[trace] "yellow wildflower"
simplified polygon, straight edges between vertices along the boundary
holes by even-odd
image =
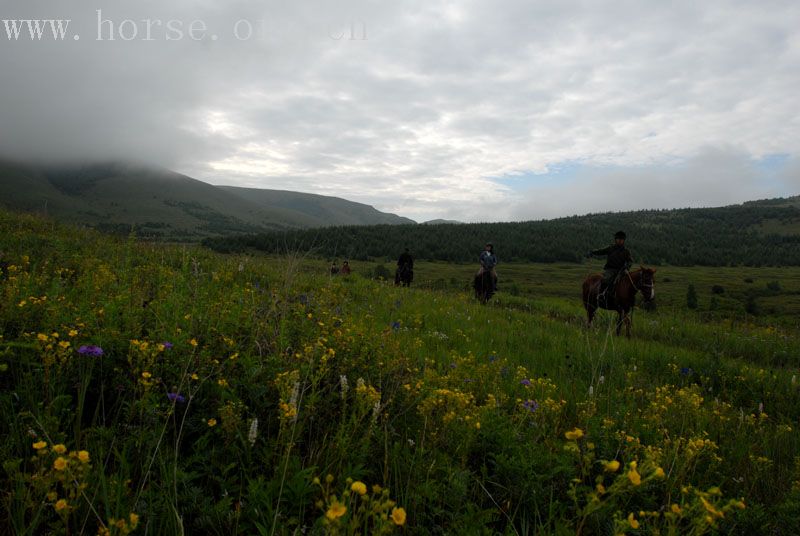
[[[37,450],[40,450],[46,448],[47,444],[47,442],[43,441],[39,441],[35,443],[33,443],[32,447]]]
[[[565,435],[566,439],[571,440],[577,440],[584,436],[584,432],[579,428],[575,428],[574,430],[566,432]]]
[[[367,491],[367,487],[364,483],[360,481],[355,481],[351,486],[351,490],[356,493],[360,495],[365,495]]]
[[[343,504],[338,502],[335,499],[325,514],[328,519],[332,521],[342,516],[346,513],[347,509]]]
[[[197,343],[196,339],[192,338],[189,342],[191,346],[196,347],[197,347],[198,343]]]
[[[391,517],[393,521],[396,525],[401,526],[405,524],[406,520],[406,513],[403,507],[396,507],[392,509]]]
[[[671,511],[676,514],[680,515],[682,511],[681,507],[677,504],[673,503],[671,506]]]
[[[659,467],[655,470],[654,475],[657,478],[663,478],[665,477],[665,473],[663,469],[664,468]]]
[[[90,460],[90,456],[87,450],[82,450],[78,452],[78,457],[80,461],[84,463],[88,463]]]
[[[217,422],[218,421],[214,418],[209,418],[211,419],[208,419],[207,423],[209,427],[213,427],[216,426]]]
[[[131,513],[129,517],[130,523],[132,528],[136,528],[138,524],[139,520],[139,516],[135,513]]]
[[[615,472],[619,469],[620,465],[620,462],[616,460],[612,460],[612,461],[605,463],[604,466],[605,471],[610,472]]]
[[[194,372],[191,376],[191,379],[196,381],[199,380],[199,376],[195,373]]]
[[[629,513],[627,520],[632,529],[638,529],[640,525],[638,521],[639,520],[636,520],[633,513]]]
[[[60,499],[55,503],[54,507],[56,511],[61,511],[67,508],[68,504],[66,500],[64,499]]]
[[[152,376],[151,372],[145,371],[141,373],[142,378],[147,379],[151,378]]]
[[[637,486],[641,484],[641,477],[634,467],[632,467],[627,476],[631,483],[635,486]]]
[[[64,457],[59,457],[54,461],[53,466],[55,470],[61,471],[65,469],[67,465],[67,461]]]
[[[54,446],[53,447],[52,449],[55,453],[60,454],[64,454],[67,450],[67,448],[62,444],[58,444]]]
[[[78,335],[78,331],[73,329],[69,331],[69,335],[70,337],[74,337]]]

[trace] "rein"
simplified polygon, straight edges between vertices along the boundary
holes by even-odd
[[[634,289],[635,289],[645,295],[644,289],[650,289],[654,288],[654,283],[645,284],[641,283],[638,287],[631,276],[631,272],[626,270],[626,274],[628,277]],[[643,270],[639,270],[638,273],[643,274]],[[644,278],[640,276],[640,281],[642,281]],[[652,290],[651,293],[652,296]]]

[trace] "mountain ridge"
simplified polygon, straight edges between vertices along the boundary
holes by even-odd
[[[69,223],[86,225],[104,231],[129,233],[132,229],[141,236],[182,241],[197,241],[210,236],[335,225],[398,224],[415,223],[410,219],[379,211],[371,206],[334,197],[277,190],[264,190],[216,186],[167,169],[130,162],[114,161],[64,165],[36,164],[0,160],[0,205],[13,210],[39,213]]]

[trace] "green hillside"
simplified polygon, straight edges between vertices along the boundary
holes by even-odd
[[[415,224],[413,220],[381,212],[370,206],[334,197],[288,191],[246,188],[227,186],[217,186],[221,189],[260,205],[269,210],[278,208],[303,214],[308,217],[308,223],[304,226],[321,227],[333,225],[362,225],[368,222],[372,224]]]
[[[57,220],[90,226],[101,230],[128,234],[133,227],[137,235],[183,241],[196,241],[209,236],[340,224],[408,223],[412,221],[380,212],[369,206],[336,198],[289,192],[265,191],[218,187],[166,170],[126,163],[113,163],[78,166],[39,166],[0,162],[0,205],[10,209],[44,214]]]
[[[271,252],[285,251],[287,246],[303,252],[312,249],[320,255],[346,257],[357,259],[393,259],[407,246],[420,259],[454,262],[475,262],[485,243],[491,240],[501,262],[581,262],[587,251],[609,244],[615,231],[622,228],[629,235],[628,245],[636,261],[651,264],[722,266],[771,266],[800,265],[800,197],[751,202],[740,205],[716,208],[661,210],[595,214],[542,221],[499,223],[346,227],[306,230],[292,230],[244,236],[221,237],[204,242],[218,251],[243,251],[248,248]]]
[[[485,307],[460,290],[402,289],[359,275],[331,278],[320,260],[216,254],[200,247],[143,243],[0,211],[0,453],[0,534],[300,534],[587,534],[800,534],[800,391],[798,385],[800,334],[796,325],[753,324],[746,318],[700,315],[676,306],[636,314],[632,339],[612,337],[613,316],[603,313],[593,329],[586,329],[578,297],[507,296],[503,290]],[[774,270],[764,274],[784,288],[796,288],[797,269],[789,269],[790,281]],[[737,279],[757,277],[758,269],[731,269]]]

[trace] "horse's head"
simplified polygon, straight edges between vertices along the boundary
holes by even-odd
[[[654,282],[655,284],[654,275],[657,269],[651,268],[647,268],[643,266],[640,266],[639,277],[636,286],[637,289],[642,292],[645,302],[652,301],[655,297]]]

